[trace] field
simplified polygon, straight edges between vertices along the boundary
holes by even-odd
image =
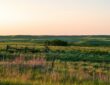
[[[110,85],[110,36],[0,36],[0,85]],[[47,45],[46,46],[45,41],[52,41],[58,39],[67,42],[69,42],[67,46]]]

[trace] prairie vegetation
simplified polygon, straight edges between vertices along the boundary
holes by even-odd
[[[0,41],[0,85],[110,85],[110,44],[108,43],[110,40],[110,36],[68,36],[70,37],[65,36],[59,37],[51,36],[44,36],[40,37],[32,36],[2,36]],[[102,42],[104,43],[99,43]]]

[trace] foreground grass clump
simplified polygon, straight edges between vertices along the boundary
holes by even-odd
[[[51,61],[46,61],[45,59],[41,58],[37,58],[37,59],[25,61],[16,61],[16,59],[12,62],[13,61],[2,62],[0,66],[0,84],[3,85],[109,85],[110,83],[110,70],[106,69],[106,68],[110,66],[110,64],[97,63],[85,62],[69,62],[55,61],[53,66],[53,62]]]
[[[43,83],[45,82],[41,82],[37,81],[39,82],[33,82],[35,83],[31,82],[27,83],[28,82],[21,83],[18,81],[14,82],[9,80],[7,81],[0,81],[0,85],[109,85],[109,83],[107,83],[99,81],[91,82],[93,81],[89,81],[77,82],[71,83],[67,82],[65,83],[61,83],[55,82],[57,83],[53,82],[47,82]]]

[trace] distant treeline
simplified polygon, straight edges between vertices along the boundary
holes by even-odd
[[[62,46],[68,46],[66,45],[73,46],[110,46],[110,35],[87,35],[83,36],[85,35],[81,36],[37,36],[23,35],[18,35],[14,36],[0,36],[0,42],[29,42],[34,43],[38,45],[45,45],[43,44],[47,43],[47,45]]]

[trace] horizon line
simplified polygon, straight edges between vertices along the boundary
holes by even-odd
[[[38,35],[26,34],[20,34],[14,35],[16,34],[12,35],[0,35],[1,36],[110,36],[110,34],[88,34],[76,35]]]

